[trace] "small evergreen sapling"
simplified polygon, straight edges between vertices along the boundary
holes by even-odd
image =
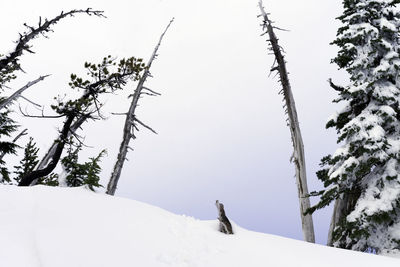
[[[24,152],[24,156],[20,162],[20,165],[16,166],[14,166],[15,170],[14,173],[17,176],[13,179],[18,183],[24,175],[34,170],[39,161],[38,158],[38,154],[39,148],[36,147],[36,143],[34,142],[32,137],[30,137],[29,141],[25,147]]]
[[[65,179],[67,187],[73,187],[86,186],[93,191],[97,188],[102,186],[99,183],[100,178],[99,175],[101,171],[101,168],[99,164],[101,158],[105,155],[106,151],[104,150],[99,153],[96,157],[89,158],[89,161],[82,164],[78,162],[78,154],[81,149],[81,145],[74,148],[71,144],[67,151],[68,155],[62,159],[61,163],[62,163],[64,170],[67,174]]]
[[[1,154],[0,161],[0,183],[10,183],[11,181],[10,176],[10,172],[7,167],[4,160],[3,161],[3,156],[10,154],[16,154],[16,150],[19,146],[14,143],[9,141],[2,141],[6,138],[8,138],[17,130],[18,126],[14,120],[9,117],[10,110],[4,109],[0,114],[0,156]],[[3,97],[0,101],[5,101]]]

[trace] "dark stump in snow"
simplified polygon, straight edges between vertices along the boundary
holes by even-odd
[[[220,223],[219,224],[219,231],[226,234],[233,234],[233,232],[231,224],[229,220],[225,214],[224,205],[217,200],[216,203],[219,215],[218,219]]]

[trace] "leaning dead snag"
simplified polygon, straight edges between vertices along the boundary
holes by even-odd
[[[219,231],[226,234],[233,234],[233,232],[231,224],[225,213],[224,206],[224,205],[217,200],[216,202],[216,206],[218,211],[219,217],[218,216],[219,224]]]
[[[130,140],[136,138],[134,131],[138,129],[138,125],[142,126],[147,129],[155,133],[156,133],[153,129],[145,124],[137,118],[135,114],[136,108],[138,104],[139,98],[144,95],[156,96],[160,94],[144,86],[145,81],[150,75],[150,68],[154,59],[156,58],[158,50],[161,44],[163,38],[168,29],[172,23],[174,19],[172,19],[169,23],[164,31],[161,36],[158,43],[153,52],[152,56],[151,56],[144,73],[140,79],[136,88],[132,96],[131,106],[126,114],[126,118],[123,130],[123,140],[121,143],[118,156],[112,173],[108,184],[106,193],[110,195],[114,195],[116,190],[117,186],[122,170],[126,157],[129,147]]]
[[[277,38],[274,32],[274,27],[263,7],[262,0],[260,0],[259,5],[263,19],[263,30],[265,30],[269,37],[270,48],[268,48],[274,52],[276,65],[272,66],[271,72],[273,71],[277,71],[279,75],[282,88],[282,95],[283,93],[286,109],[285,111],[288,115],[288,125],[290,129],[292,142],[294,150],[292,158],[295,165],[296,179],[298,190],[298,194],[300,205],[300,211],[302,223],[303,236],[305,241],[315,243],[315,237],[312,216],[309,214],[305,215],[305,213],[310,207],[310,201],[308,196],[308,192],[305,163],[304,148],[294,100],[292,93],[285,62],[283,54]]]

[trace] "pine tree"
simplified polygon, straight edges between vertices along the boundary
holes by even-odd
[[[39,162],[37,153],[38,155],[39,148],[36,147],[36,143],[34,142],[32,137],[30,137],[29,141],[26,146],[24,150],[24,156],[22,160],[20,161],[20,165],[16,166],[14,166],[15,170],[14,172],[17,176],[13,179],[18,183],[24,175],[34,170],[34,169]]]
[[[79,145],[74,148],[73,145],[70,145],[67,151],[68,155],[61,160],[64,170],[67,174],[66,178],[66,185],[69,187],[73,187],[86,186],[93,191],[97,188],[102,186],[99,183],[100,179],[99,175],[101,170],[99,163],[101,159],[105,154],[105,150],[101,151],[98,156],[93,158],[89,158],[89,161],[82,164],[78,162],[78,154],[82,147]]]
[[[9,117],[10,110],[6,109],[0,113],[0,156],[1,154],[0,161],[0,183],[10,183],[11,181],[10,176],[10,172],[6,166],[5,162],[2,157],[8,154],[15,154],[18,147],[19,146],[10,141],[3,141],[5,138],[10,137],[17,130],[18,126],[14,120]],[[3,97],[0,102],[4,100]]]
[[[350,83],[344,88],[331,83],[332,87],[339,92],[339,97],[333,102],[345,102],[345,107],[327,122],[327,128],[334,127],[338,133],[338,142],[341,146],[335,153],[322,159],[321,164],[323,168],[316,174],[323,183],[326,189],[318,193],[321,197],[320,202],[309,211],[325,207],[338,198],[346,199],[345,212],[336,226],[333,234],[334,246],[362,251],[371,250],[381,252],[400,248],[400,236],[395,236],[392,229],[400,229],[400,80],[399,76],[400,64],[400,15],[398,7],[399,0],[343,0],[344,14],[338,18],[344,24],[338,31],[337,39],[332,43],[339,47],[338,55],[333,60],[341,69],[345,69],[350,75]]]
[[[43,185],[56,187],[60,185],[59,180],[59,175],[55,173],[52,173],[48,175],[43,177],[39,178],[37,184],[41,184]]]

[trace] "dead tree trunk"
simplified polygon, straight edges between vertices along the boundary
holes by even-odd
[[[269,36],[270,48],[273,51],[277,65],[272,67],[271,71],[277,71],[280,77],[280,81],[282,85],[282,93],[284,97],[286,109],[286,113],[288,114],[288,125],[290,129],[292,142],[294,150],[292,158],[295,165],[296,179],[298,190],[298,194],[300,206],[300,213],[302,224],[303,235],[305,241],[315,243],[315,237],[312,216],[309,214],[305,215],[305,213],[310,207],[310,201],[308,195],[305,161],[304,148],[294,100],[292,93],[285,62],[281,47],[279,45],[278,40],[274,32],[274,27],[263,7],[262,0],[260,0],[259,5],[263,19],[263,28]]]
[[[219,217],[218,216],[219,224],[219,231],[226,234],[234,234],[232,228],[231,224],[225,213],[224,206],[224,205],[217,200],[216,202],[216,206],[218,211]]]
[[[145,71],[143,75],[139,81],[137,86],[132,96],[131,106],[126,114],[126,118],[123,130],[123,139],[121,143],[117,160],[115,164],[108,184],[106,193],[110,195],[114,195],[117,188],[118,183],[126,157],[129,147],[130,140],[136,138],[134,133],[137,129],[137,124],[138,124],[148,129],[154,133],[156,133],[153,129],[146,125],[137,118],[135,114],[136,109],[139,99],[143,95],[148,95],[155,96],[160,94],[144,86],[145,81],[150,75],[150,68],[154,59],[156,58],[158,50],[161,44],[163,38],[168,29],[174,20],[172,19],[169,23],[164,31],[161,36],[157,45],[154,50],[152,55],[150,58]]]

